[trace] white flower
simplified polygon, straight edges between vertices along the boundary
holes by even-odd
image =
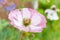
[[[50,9],[46,9],[45,12],[46,14],[47,12],[47,18],[50,20],[58,20],[59,18],[56,11]]]
[[[52,5],[51,8],[51,9],[55,8],[56,10],[56,5]]]
[[[60,9],[57,8],[56,5],[52,5],[51,8],[51,9],[57,11],[55,12],[60,12]]]
[[[38,9],[38,0],[32,0],[32,5],[34,9]]]

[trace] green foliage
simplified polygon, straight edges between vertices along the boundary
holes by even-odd
[[[1,32],[4,28],[9,26],[9,24],[6,20],[2,19],[1,21],[0,19],[0,30]]]
[[[20,32],[14,28],[6,27],[8,28],[6,28],[1,32],[0,33],[0,40],[19,40],[20,36]]]

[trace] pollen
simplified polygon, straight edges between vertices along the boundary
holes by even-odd
[[[31,24],[31,20],[27,18],[24,18],[23,21],[23,25],[26,26],[30,25]]]

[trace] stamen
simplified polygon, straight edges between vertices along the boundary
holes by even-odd
[[[23,25],[26,26],[30,25],[31,21],[30,19],[26,18],[24,18],[23,21]]]

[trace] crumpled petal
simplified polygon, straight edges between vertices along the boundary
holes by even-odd
[[[33,15],[31,19],[31,21],[33,25],[37,25],[37,24],[41,23],[41,19],[40,15],[36,13],[36,14]]]
[[[47,22],[44,16],[40,14],[41,19],[41,23],[40,23],[36,26],[41,26],[42,28],[46,28],[46,24]]]
[[[23,8],[22,10],[23,18],[30,18],[31,16],[31,10],[30,12],[28,8]]]
[[[13,24],[19,26],[22,25],[22,16],[19,10],[17,9],[18,10],[11,11],[9,14],[8,18],[10,19],[11,23],[15,23]]]
[[[30,32],[41,32],[42,30],[43,29],[39,26],[30,25]]]

